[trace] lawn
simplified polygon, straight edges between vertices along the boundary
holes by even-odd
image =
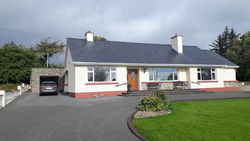
[[[135,119],[133,122],[136,128],[143,136],[152,141],[250,141],[250,99],[232,99],[230,100],[221,100],[199,101],[180,102],[170,103],[170,109],[172,110],[172,114],[155,117],[140,119]]]

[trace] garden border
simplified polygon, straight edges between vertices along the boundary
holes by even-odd
[[[139,133],[134,127],[132,121],[134,119],[134,115],[139,111],[137,110],[131,114],[128,118],[127,123],[127,125],[131,132],[138,138],[143,141],[150,141],[144,137],[140,134]]]

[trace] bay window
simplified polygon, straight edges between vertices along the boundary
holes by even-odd
[[[216,80],[216,73],[215,68],[197,68],[197,74],[198,80]]]
[[[116,81],[116,68],[114,67],[88,67],[88,82],[109,82]]]
[[[178,70],[175,68],[149,68],[149,77],[150,81],[169,81],[178,80]]]

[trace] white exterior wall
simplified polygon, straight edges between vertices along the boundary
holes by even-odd
[[[197,75],[197,68],[190,68],[188,74],[189,72],[190,85],[192,89],[199,88],[217,88],[224,87],[224,81],[228,81],[236,80],[236,76],[235,69],[216,68],[216,80],[212,80],[209,82],[211,80],[206,81],[207,80],[198,80]],[[201,83],[196,83],[199,82]],[[205,82],[202,82],[203,81]],[[214,81],[216,82],[213,82]]]
[[[223,77],[224,81],[235,81],[236,79],[236,70],[234,69],[223,69]]]
[[[75,66],[75,93],[93,92],[118,91],[127,91],[127,85],[122,85],[117,87],[115,86],[119,84],[107,84],[89,85],[85,85],[88,83],[96,83],[94,82],[88,82],[87,71],[87,66]],[[127,83],[127,68],[125,67],[116,67],[116,75],[117,81],[120,85],[121,84]]]
[[[187,81],[187,69],[185,68],[178,68],[178,81]]]
[[[65,70],[69,71],[68,72],[68,86],[65,86],[64,88],[65,92],[74,92],[75,90],[75,68],[73,64],[72,63],[72,57],[70,51],[70,50],[71,49],[67,48],[66,60],[65,65]]]
[[[149,72],[147,67],[144,74],[144,68],[139,68],[138,71],[139,75],[138,73],[139,79],[139,83],[138,81],[139,85],[139,90],[142,90],[142,85],[141,87],[142,82],[149,82]]]
[[[80,93],[89,92],[122,91],[127,91],[127,84],[116,87],[116,85],[127,83],[127,67],[120,66],[116,67],[117,84],[107,84],[89,85],[86,83],[94,83],[92,82],[88,82],[87,78],[87,66],[75,66],[71,64],[72,63],[67,63],[66,68],[68,71],[69,76],[68,79],[69,84],[68,88],[68,92]],[[231,81],[236,80],[236,78],[235,69],[216,68],[216,80],[211,80],[211,82],[209,82],[210,80],[202,82],[202,80],[198,80],[197,75],[197,68],[191,68],[181,67],[183,68],[178,68],[178,81],[188,81],[189,85],[189,88],[193,89],[206,88],[215,88],[224,87],[224,81]],[[147,67],[144,73],[144,67],[137,67],[138,71],[138,75],[139,77],[138,82],[139,90],[142,90],[142,85],[141,87],[142,82],[149,82],[149,70]],[[70,54],[66,57],[71,57]],[[70,62],[70,58],[67,60]]]

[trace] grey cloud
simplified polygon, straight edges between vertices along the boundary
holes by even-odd
[[[36,43],[43,38],[50,36],[55,40],[61,40],[65,42],[66,37],[83,37],[84,33],[89,29],[98,35],[104,36],[111,40],[142,42],[165,43],[170,43],[170,37],[177,33],[184,35],[184,44],[195,45],[208,50],[210,42],[214,41],[217,35],[222,32],[225,26],[234,27],[237,32],[243,33],[249,30],[250,8],[249,10],[250,1],[246,0],[239,1],[235,0],[228,1],[228,0],[213,1],[209,0],[186,0],[180,1],[168,0],[170,1],[160,0],[153,1],[147,0],[84,0],[67,1],[57,0],[24,0],[20,1],[16,0],[2,0],[0,3],[0,45],[10,41],[14,41],[28,46]],[[26,33],[15,32],[1,29],[1,27],[21,31]],[[52,59],[56,62],[63,62],[63,56],[58,59]]]

